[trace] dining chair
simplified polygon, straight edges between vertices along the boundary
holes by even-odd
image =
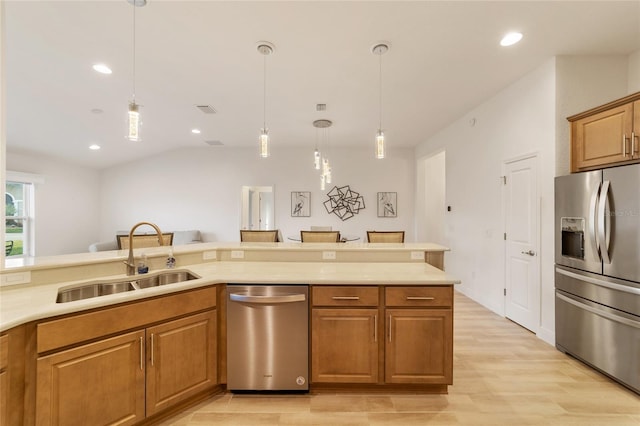
[[[278,242],[278,230],[240,230],[240,242]]]
[[[301,242],[314,242],[318,243],[323,242],[340,242],[340,231],[312,231],[300,230],[300,238]]]
[[[404,237],[405,231],[367,231],[367,242],[372,243],[404,243]]]
[[[313,231],[332,231],[332,227],[330,226],[310,226],[310,230]]]
[[[155,234],[133,234],[133,249],[137,248],[156,247],[160,246],[159,244],[157,235]],[[125,234],[118,234],[116,237],[118,244],[118,249],[129,249],[129,236]],[[163,233],[162,236],[163,246],[171,246],[173,242],[173,233]]]

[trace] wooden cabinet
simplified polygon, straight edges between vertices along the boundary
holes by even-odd
[[[38,324],[38,346],[36,398],[36,425],[126,425],[138,423],[144,419],[208,389],[213,389],[217,383],[217,332],[216,287],[209,287],[46,321]]]
[[[379,379],[379,360],[378,316],[379,292],[378,287],[330,286],[312,286],[311,340],[311,383],[377,383]]]
[[[571,124],[571,171],[575,172],[595,169],[614,165],[640,162],[640,93],[638,93],[568,118]]]
[[[0,336],[0,425],[7,425],[8,405],[8,395],[9,387],[7,365],[8,367],[8,335],[4,335]]]
[[[377,287],[313,286],[312,291],[312,354],[311,371],[312,383],[347,383],[435,385],[447,385],[453,382],[453,286],[389,286]]]
[[[216,310],[169,322],[147,329],[147,381],[146,389],[147,395],[146,414],[150,415],[170,406],[216,384],[216,369],[217,361],[216,338]]]
[[[144,331],[137,331],[42,357],[37,362],[36,419],[37,425],[131,425],[145,418],[145,382]]]

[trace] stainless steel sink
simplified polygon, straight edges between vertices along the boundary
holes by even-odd
[[[147,277],[137,279],[136,283],[139,288],[146,288],[170,284],[187,281],[200,278],[200,277],[188,271],[173,271],[169,272],[163,272],[156,274],[150,275]]]
[[[186,270],[180,270],[178,271],[168,271],[151,274],[144,276],[138,276],[134,279],[126,281],[108,282],[99,282],[83,284],[78,286],[59,290],[56,303],[64,303],[107,295],[147,288],[182,282],[200,278],[200,277]]]
[[[132,283],[128,281],[123,282],[101,283],[96,283],[60,290],[56,300],[57,303],[63,303],[91,298],[106,295],[119,293],[134,290]]]

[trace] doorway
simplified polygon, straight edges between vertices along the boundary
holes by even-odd
[[[430,242],[445,245],[445,217],[446,161],[446,152],[442,151],[434,155],[419,160],[417,170],[417,183],[416,187],[417,191],[416,204],[417,210],[416,219],[416,233],[417,241]]]
[[[540,259],[539,255],[540,239],[539,235],[540,223],[540,205],[539,200],[537,154],[533,154],[506,161],[503,166],[504,173],[503,180],[503,198],[505,226],[505,317],[534,332],[539,328],[540,317]]]

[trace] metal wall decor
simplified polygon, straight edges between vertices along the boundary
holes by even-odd
[[[291,217],[310,217],[310,201],[311,193],[307,191],[292,191],[291,194]]]
[[[360,212],[359,211],[365,208],[364,198],[359,193],[352,190],[347,184],[346,186],[340,187],[335,186],[327,195],[329,199],[323,203],[326,209],[329,214],[333,213],[343,221],[349,219]]]
[[[377,192],[377,217],[397,217],[397,192]]]

